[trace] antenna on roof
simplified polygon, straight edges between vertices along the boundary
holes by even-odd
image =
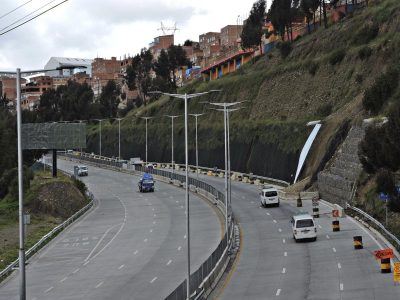
[[[164,36],[165,34],[166,36],[169,31],[172,31],[172,35],[174,35],[177,30],[181,30],[178,28],[177,29],[176,23],[177,22],[175,22],[173,27],[166,27],[161,20],[161,27],[156,30],[162,30]]]

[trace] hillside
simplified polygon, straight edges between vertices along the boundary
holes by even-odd
[[[305,126],[308,120],[322,119],[324,124],[316,140],[302,177],[313,175],[327,160],[342,140],[351,122],[358,122],[367,116],[361,105],[364,92],[388,66],[398,65],[400,44],[400,2],[395,0],[371,1],[368,8],[361,9],[326,29],[322,28],[293,42],[291,52],[284,60],[277,49],[244,66],[235,73],[211,82],[196,82],[179,89],[180,93],[200,92],[212,89],[223,89],[221,93],[190,100],[189,113],[208,113],[199,119],[200,165],[223,167],[223,132],[222,113],[209,110],[203,101],[223,102],[244,101],[241,110],[231,114],[232,169],[290,180],[296,168],[299,153],[311,129]],[[167,114],[183,114],[183,101],[163,97],[146,106],[132,111],[121,123],[121,153],[124,158],[139,156],[144,158],[145,136],[144,121],[133,117],[152,116],[157,118],[149,122],[149,161],[170,161],[170,119],[162,117]],[[103,154],[118,156],[118,126],[107,124],[103,129]],[[183,119],[176,120],[175,132],[176,143],[175,150],[177,162],[183,163]],[[98,127],[91,127],[88,142],[90,152],[98,152]],[[190,119],[190,161],[194,164],[194,120]]]

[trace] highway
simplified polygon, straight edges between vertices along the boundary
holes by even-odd
[[[292,236],[290,218],[294,214],[299,211],[295,202],[281,201],[281,206],[277,208],[260,208],[258,186],[232,181],[232,206],[237,220],[240,224],[242,239],[241,251],[237,260],[226,280],[214,294],[214,299],[277,299],[294,300],[307,299],[324,300],[361,299],[365,300],[380,299],[385,299],[389,300],[400,299],[400,285],[395,286],[393,282],[393,274],[380,274],[380,261],[374,260],[373,251],[379,249],[383,242],[374,239],[366,230],[362,228],[349,218],[340,218],[341,232],[332,232],[332,218],[326,214],[332,210],[328,206],[320,205],[321,218],[316,219],[318,231],[318,238],[316,242],[307,242],[295,243]],[[223,179],[209,176],[200,176],[204,180],[222,190],[224,186]],[[354,250],[352,238],[357,235],[363,235],[364,250]],[[302,210],[312,211],[311,201],[303,201]]]
[[[89,166],[89,176],[82,178],[98,200],[98,204],[86,215],[62,233],[30,261],[27,267],[27,300],[112,299],[163,299],[179,285],[186,277],[186,238],[184,190],[161,182],[156,182],[156,192],[140,194],[136,185],[139,177]],[[221,223],[213,208],[203,200],[191,194],[191,265],[193,271],[206,260],[221,240]],[[16,273],[0,285],[0,300],[19,299],[18,294],[19,277]],[[74,163],[60,160],[57,167],[72,172]]]

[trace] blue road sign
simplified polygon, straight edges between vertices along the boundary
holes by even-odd
[[[379,195],[379,199],[385,201],[387,201],[389,198],[388,194],[386,194],[382,192],[380,192]]]

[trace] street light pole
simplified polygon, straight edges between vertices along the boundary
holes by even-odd
[[[122,159],[121,158],[121,145],[120,141],[121,135],[120,131],[121,127],[120,126],[120,121],[123,119],[119,118],[117,119],[119,123],[119,151],[118,160]]]
[[[145,119],[145,125],[146,123],[145,127],[146,129],[145,138],[145,142],[146,146],[145,147],[145,159],[146,157],[145,162],[147,167],[148,159],[148,133],[147,128],[148,120],[152,118],[153,117],[142,117],[140,118]]]
[[[190,114],[190,115],[195,117],[195,133],[196,139],[195,137],[196,145],[196,175],[198,178],[198,117],[202,115],[203,115],[203,113],[201,114]]]
[[[189,195],[188,156],[188,100],[192,98],[198,97],[204,95],[214,92],[218,92],[221,90],[211,90],[206,92],[191,94],[173,94],[160,92],[158,91],[150,92],[150,94],[163,94],[172,97],[178,98],[184,100],[184,104],[185,132],[185,181],[186,179],[185,188],[186,210],[186,220],[187,254],[187,267],[186,290],[186,299],[190,300],[190,216]]]
[[[101,122],[102,124],[103,119],[100,119],[99,122],[100,131],[99,144],[99,154],[101,158],[102,155],[102,127]]]
[[[21,87],[20,83],[21,79],[21,71],[18,67],[16,71],[17,99],[17,130],[18,142],[17,140],[18,148],[18,180],[19,202],[19,233],[20,237],[19,244],[19,259],[20,281],[20,300],[26,300],[26,289],[25,256],[25,248],[24,237],[25,233],[24,226],[24,214],[23,191],[23,159],[22,152],[21,129],[22,125],[21,102]]]
[[[171,118],[171,162],[173,173],[175,169],[174,166],[174,119],[180,116],[178,115],[167,115],[165,116]]]

